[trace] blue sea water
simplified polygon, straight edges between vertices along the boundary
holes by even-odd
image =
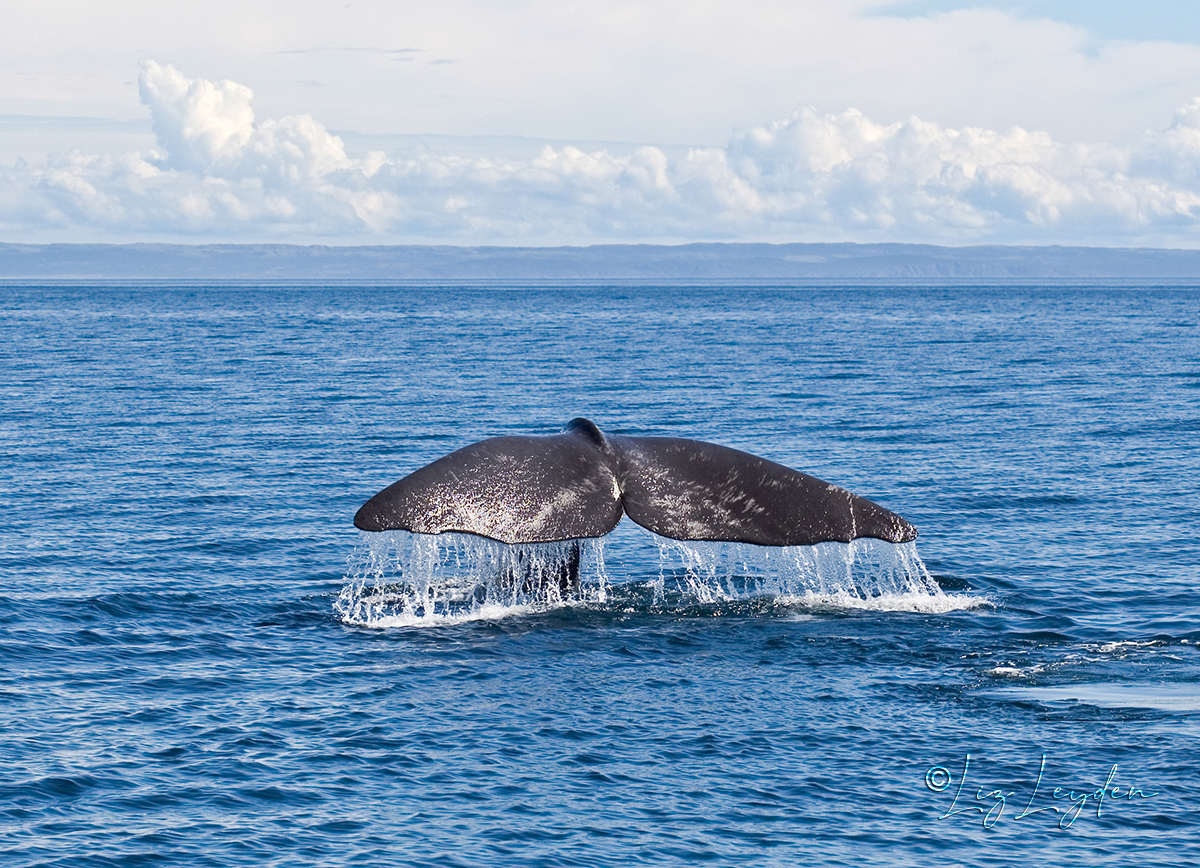
[[[0,721],[0,863],[13,866],[238,865],[462,866],[1196,864],[1200,861],[1200,289],[1144,287],[178,287],[0,286]],[[612,433],[695,437],[755,453],[847,487],[905,516],[921,530],[914,552],[790,551],[850,568],[845,582],[780,575],[756,553],[664,544],[626,522],[603,546],[578,600],[493,602],[433,616],[397,604],[370,612],[352,603],[403,589],[420,563],[394,555],[414,541],[357,533],[352,514],[375,491],[444,453],[491,435],[552,433],[582,414]],[[424,582],[474,568],[460,539]],[[930,586],[900,587],[881,579],[880,565],[930,576]]]

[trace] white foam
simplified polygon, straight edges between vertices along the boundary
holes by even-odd
[[[984,674],[1001,678],[1017,678],[1028,677],[1032,673],[1021,670],[1020,668],[1007,666],[999,666],[985,671]]]
[[[432,614],[428,615],[402,611],[396,614],[375,616],[368,622],[345,621],[349,624],[379,629],[413,627],[432,627],[452,625],[484,620],[495,620],[532,614],[540,609],[531,605],[518,605],[510,606],[495,604],[483,604],[470,609],[451,614]]]
[[[831,594],[808,593],[801,597],[782,597],[778,600],[781,604],[800,606],[811,609],[854,609],[890,612],[907,612],[935,614],[976,609],[990,605],[988,598],[961,594],[946,594],[940,591],[933,593],[907,593],[897,594],[885,593],[875,596],[861,597],[854,594],[842,592]]]
[[[984,671],[985,675],[997,678],[1017,679],[1024,678],[1031,678],[1044,672],[1048,667],[1044,664],[1030,665],[1032,666],[1021,667],[1010,665],[997,666]]]
[[[1089,643],[1083,645],[1084,650],[1102,654],[1118,654],[1129,650],[1160,646],[1166,644],[1160,640],[1152,639],[1148,640],[1128,640],[1111,642],[1099,644]]]

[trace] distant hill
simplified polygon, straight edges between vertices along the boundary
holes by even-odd
[[[171,282],[416,283],[445,281],[558,283],[633,282],[695,283],[735,280],[789,284],[836,281],[892,281],[904,283],[1066,282],[1200,283],[1200,250],[1011,246],[944,247],[931,245],[830,243],[816,244],[699,243],[682,245],[601,245],[582,247],[313,246],[274,244],[129,244],[0,244],[0,280],[69,282],[136,280]]]

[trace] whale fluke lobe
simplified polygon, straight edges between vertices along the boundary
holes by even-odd
[[[424,534],[464,532],[511,544],[561,541],[599,537],[613,530],[624,515],[658,535],[680,540],[730,541],[770,546],[809,545],[867,537],[898,543],[914,540],[918,532],[907,520],[847,490],[751,454],[706,442],[677,438],[605,435],[587,419],[574,419],[560,435],[494,437],[457,450],[416,471],[373,496],[355,515],[354,526],[367,531],[401,529]]]
[[[615,528],[623,513],[611,462],[587,430],[574,428],[555,436],[507,436],[488,439],[457,450],[416,471],[373,496],[357,513],[354,526],[367,531],[402,529],[429,535],[453,531],[475,534],[506,543],[552,542],[602,536]]]
[[[873,537],[892,542],[904,542],[916,538],[916,530],[907,521],[864,498],[816,478],[753,455],[714,444],[684,439],[611,437],[620,458],[623,506],[632,520],[655,533],[672,539],[741,542],[773,546],[806,545],[830,541],[848,542],[859,537]]]

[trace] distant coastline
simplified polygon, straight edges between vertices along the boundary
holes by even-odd
[[[1200,285],[1200,250],[986,245],[962,247],[893,243],[871,244],[845,243],[696,243],[673,246],[610,244],[578,247],[350,246],[267,244],[149,244],[0,244],[0,283],[79,283],[121,281],[165,283],[422,284],[442,282],[548,284],[644,283],[699,284],[734,281],[786,285],[845,282],[918,284],[1109,283],[1116,285]]]

